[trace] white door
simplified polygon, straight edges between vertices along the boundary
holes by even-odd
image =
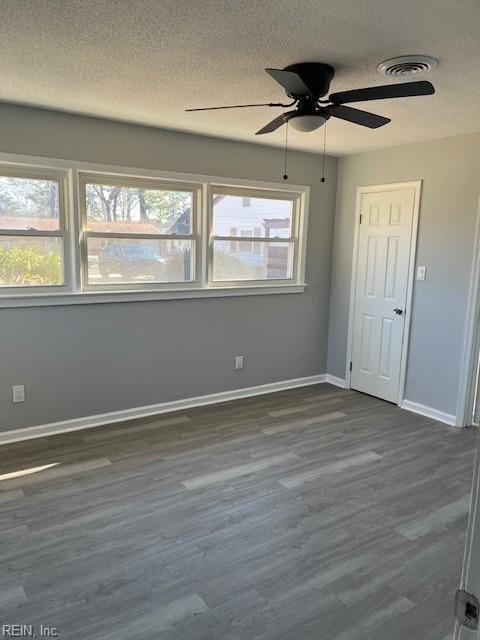
[[[359,229],[359,238],[354,302],[351,377],[352,388],[392,402],[398,402],[402,348],[404,332],[412,230],[417,190],[414,185],[393,188],[383,187],[380,191],[362,193],[360,206],[361,222]]]

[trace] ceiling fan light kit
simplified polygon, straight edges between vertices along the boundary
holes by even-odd
[[[326,117],[319,114],[300,114],[293,117],[289,120],[289,124],[298,131],[303,132],[310,132],[315,130],[319,128],[326,123]]]

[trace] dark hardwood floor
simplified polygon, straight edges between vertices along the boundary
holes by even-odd
[[[5,446],[0,449],[0,624],[54,625],[67,640],[450,640],[453,626],[452,603],[461,569],[476,434],[474,429],[456,430],[367,396],[324,384],[156,417]]]

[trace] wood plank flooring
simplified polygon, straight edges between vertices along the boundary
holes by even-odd
[[[131,422],[0,447],[0,624],[54,625],[67,640],[448,640],[453,626],[452,601],[460,576],[476,434],[475,430],[456,430],[367,396],[324,384]]]

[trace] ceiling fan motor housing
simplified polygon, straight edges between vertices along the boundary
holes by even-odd
[[[318,98],[322,97],[328,93],[331,82],[334,76],[335,71],[333,67],[327,64],[311,62],[295,64],[285,67],[284,71],[290,71],[298,74],[309,88],[313,89],[316,97]],[[293,95],[290,97],[298,97]]]

